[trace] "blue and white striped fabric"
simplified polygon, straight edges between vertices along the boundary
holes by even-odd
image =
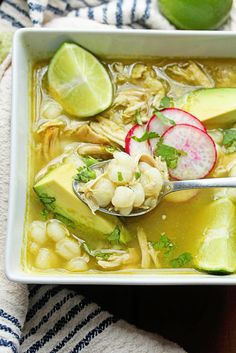
[[[105,24],[114,25],[119,28],[129,27],[134,28],[150,28],[169,29],[173,28],[162,15],[158,12],[156,0],[26,0],[3,0],[0,9],[0,15],[2,26],[16,28],[28,27],[33,25],[38,26],[44,25],[52,19],[65,16],[78,17],[82,19],[93,20],[98,23]]]
[[[3,0],[0,9],[0,29],[14,29],[33,26],[43,26],[55,18],[66,17],[76,17],[80,19],[92,20],[100,24],[113,25],[119,28],[138,28],[175,29],[158,11],[158,0],[26,0]],[[236,1],[234,0],[233,9],[231,13],[231,17],[226,25],[221,29],[236,30]]]

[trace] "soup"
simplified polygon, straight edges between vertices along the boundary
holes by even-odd
[[[102,62],[112,86],[112,100],[108,108],[94,115],[75,117],[74,111],[83,109],[81,104],[75,109],[70,93],[52,90],[49,73],[50,62],[38,62],[34,64],[32,82],[32,132],[30,148],[30,175],[25,230],[24,266],[31,271],[65,271],[69,272],[144,269],[152,269],[189,267],[216,273],[230,273],[235,271],[236,263],[235,253],[234,224],[236,194],[234,189],[190,190],[169,194],[155,207],[150,205],[157,195],[150,194],[150,186],[153,180],[143,183],[143,176],[149,168],[150,176],[156,167],[163,180],[171,179],[178,173],[185,173],[187,168],[191,176],[195,175],[192,167],[180,168],[181,160],[190,157],[190,152],[165,144],[166,132],[161,136],[155,131],[147,130],[152,117],[168,125],[168,129],[186,125],[186,120],[176,122],[167,114],[169,110],[176,120],[176,107],[185,113],[197,109],[193,97],[200,92],[207,107],[202,107],[209,112],[217,109],[217,105],[225,106],[223,113],[228,113],[230,96],[235,99],[236,73],[236,61],[228,59],[220,60],[154,58],[150,60],[128,60],[116,59]],[[236,131],[233,118],[220,120],[221,111],[206,118],[196,115],[201,121],[187,120],[188,130],[199,134],[201,140],[205,135],[212,151],[217,154],[217,161],[210,155],[207,177],[235,176]],[[97,200],[91,188],[100,176],[92,176],[91,166],[100,161],[112,159],[116,157],[136,160],[134,173],[130,176],[130,166],[116,173],[117,180],[106,180],[101,188],[97,208],[90,207],[77,198],[72,188],[73,179],[79,175],[79,181],[89,185],[89,195]],[[132,205],[118,207],[114,200],[114,191],[119,199],[124,189],[130,193],[127,199],[131,200],[134,192],[133,185],[138,186],[142,192],[142,202],[132,200]],[[122,218],[106,215],[97,210],[102,204],[121,212]],[[127,150],[127,136],[135,125],[143,134],[129,140],[134,152]],[[136,217],[127,217],[137,207],[154,207],[148,214]],[[152,154],[158,144],[160,152],[166,145],[172,154]],[[99,93],[104,101],[102,82]],[[125,177],[132,179],[132,183],[125,184]],[[221,105],[217,101],[220,94]],[[62,84],[58,78],[57,85]],[[86,97],[82,99],[85,106]],[[231,89],[225,91],[224,86]]]

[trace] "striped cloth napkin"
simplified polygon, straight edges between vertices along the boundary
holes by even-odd
[[[4,275],[3,255],[0,259],[0,353],[17,352],[33,353],[37,352],[54,353],[58,352],[75,353],[79,351],[97,353],[133,353],[180,353],[185,352],[181,348],[157,335],[142,331],[115,317],[73,290],[66,289],[62,286],[45,286],[37,285],[29,287],[9,282]],[[142,28],[173,29],[172,25],[159,13],[156,0],[3,0],[0,7],[0,31],[12,31],[23,27],[40,26],[64,28],[98,28],[106,26],[122,28]],[[11,77],[10,54],[0,66],[0,139],[1,143],[0,158],[0,249],[3,254],[6,229],[9,171]],[[235,30],[236,1],[230,18],[224,29]]]

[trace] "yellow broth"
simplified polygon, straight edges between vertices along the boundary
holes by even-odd
[[[196,255],[205,229],[208,221],[205,215],[205,209],[212,201],[214,197],[214,190],[205,190],[198,192],[196,196],[185,202],[174,203],[163,200],[159,206],[153,211],[144,216],[135,218],[124,218],[123,222],[132,235],[132,239],[128,246],[136,249],[140,253],[137,237],[137,227],[142,226],[147,236],[148,241],[153,242],[157,242],[163,232],[174,244],[174,248],[170,255],[164,256],[163,252],[160,252],[159,260],[161,268],[171,268],[170,260],[177,257],[181,254],[187,252],[191,253],[194,259]],[[52,159],[60,155],[67,144],[78,141],[77,137],[73,134],[69,136],[60,132],[54,142],[56,146],[54,153],[50,156],[45,156],[44,150],[45,138],[42,138],[42,133],[38,132],[40,115],[40,105],[43,95],[53,100],[47,89],[47,62],[37,62],[34,67],[32,79],[33,94],[32,97],[32,125],[33,127],[30,150],[30,175],[27,210],[25,227],[26,241],[26,245],[24,252],[26,260],[24,264],[25,267],[32,270],[38,270],[35,264],[35,254],[31,252],[30,247],[31,242],[29,232],[29,226],[32,221],[39,220],[44,221],[41,213],[44,208],[33,190],[34,180],[38,172]],[[157,59],[147,62],[143,61],[147,67],[155,68],[159,73],[167,92],[171,92],[174,98],[184,93],[199,87],[199,82],[194,82],[192,77],[181,77],[177,76],[171,72],[171,68],[175,65],[183,68],[190,62],[185,59]],[[213,60],[206,60],[198,59],[193,62],[197,62],[200,67],[207,71],[210,78],[216,87],[236,87],[236,61],[231,59]],[[104,63],[110,73],[114,83],[116,92],[120,86],[127,84],[125,78],[115,78],[113,68],[114,62],[118,62],[123,64],[126,72],[130,72],[134,64],[130,59],[127,63],[118,59]],[[217,167],[226,167],[234,158],[235,154],[230,154],[222,157],[218,162]],[[135,264],[131,264],[124,266],[118,266],[117,270],[125,268],[140,268],[141,261]],[[89,269],[98,270],[104,270],[96,265],[95,261],[92,258],[89,263]],[[59,257],[59,261],[56,268],[60,269],[65,269],[66,260]],[[54,252],[54,243],[50,240],[43,245]],[[138,88],[137,80],[129,80],[128,85],[134,84]],[[167,76],[161,76],[164,71],[169,75],[169,80]],[[224,170],[220,176],[226,176],[227,174]],[[94,244],[95,247],[99,246],[99,242]],[[76,120],[68,115],[69,119]],[[192,262],[187,265],[192,267]],[[153,264],[149,267],[155,268]]]

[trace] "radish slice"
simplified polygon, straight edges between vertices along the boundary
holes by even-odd
[[[130,129],[125,139],[125,151],[132,156],[136,156],[142,154],[151,154],[151,153],[148,141],[144,141],[140,142],[136,141],[131,137],[135,136],[139,138],[143,136],[146,130],[145,127],[137,124]]]
[[[204,131],[206,131],[206,130],[203,124],[194,116],[180,109],[174,108],[167,108],[159,112],[161,113],[166,117],[174,121],[176,125],[179,124],[186,124],[197,127],[198,128]],[[158,133],[160,136],[164,134],[171,126],[172,125],[164,122],[155,115],[149,120],[149,121],[147,125],[147,129],[150,133],[152,131]],[[158,139],[153,139],[149,142],[153,153],[155,149]]]
[[[196,179],[203,178],[210,173],[214,166],[216,162],[217,156],[215,144],[211,137],[204,131],[190,125],[184,124],[179,124],[181,125],[176,125],[170,128],[164,133],[163,138],[163,144],[171,146],[179,150],[186,152],[186,155],[180,156],[178,160],[177,167],[174,169],[168,169],[171,177],[179,180]]]

